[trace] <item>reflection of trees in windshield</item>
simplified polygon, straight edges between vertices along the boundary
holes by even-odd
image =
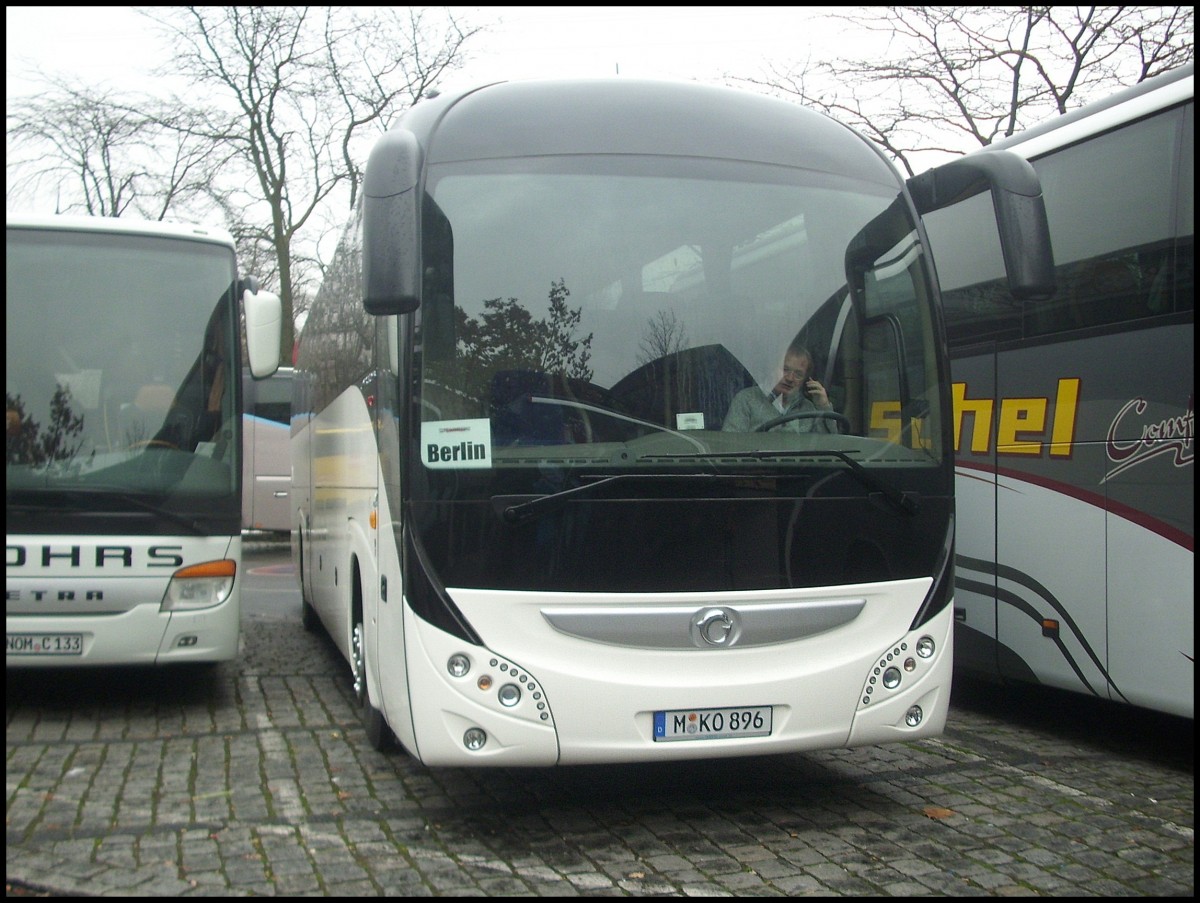
[[[561,279],[550,284],[548,318],[537,319],[515,298],[485,300],[478,320],[467,315],[461,306],[454,309],[457,344],[455,358],[449,361],[427,360],[427,377],[443,384],[458,387],[475,398],[486,398],[492,375],[502,371],[526,371],[590,381],[593,372],[589,364],[593,334],[576,338],[583,308],[570,309],[567,305],[569,291]]]
[[[84,429],[84,416],[75,414],[71,406],[71,394],[68,388],[59,384],[51,400],[49,425],[43,430],[31,415],[26,414],[24,402],[19,395],[6,394],[6,464],[13,465],[39,466],[49,463],[73,460],[82,446],[82,440],[76,441]]]
[[[659,311],[655,317],[651,318],[644,330],[639,345],[638,363],[643,365],[686,349],[689,343],[685,328],[673,310]]]

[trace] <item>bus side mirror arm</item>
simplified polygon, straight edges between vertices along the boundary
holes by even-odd
[[[422,164],[421,148],[415,136],[407,130],[397,129],[388,133],[376,144],[367,163],[363,184],[363,234],[366,239],[362,249],[363,303],[367,312],[376,315],[408,313],[419,308],[422,282],[420,227],[420,189],[419,180]]]
[[[909,192],[918,211],[922,215],[960,202],[985,190],[991,189],[995,214],[1010,291],[1017,300],[1040,300],[1050,297],[1055,291],[1054,263],[1048,223],[1039,178],[1029,162],[1009,151],[986,151],[963,157],[927,171],[908,180]]]

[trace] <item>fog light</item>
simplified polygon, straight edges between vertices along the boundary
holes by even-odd
[[[889,667],[884,672],[882,676],[882,683],[888,689],[893,689],[899,685],[901,680],[901,672],[896,667]]]
[[[517,685],[510,683],[502,686],[498,692],[498,696],[500,703],[506,707],[511,707],[516,705],[519,701],[521,697],[521,690]]]
[[[460,678],[466,675],[470,669],[470,661],[466,655],[459,653],[451,656],[447,663],[447,668],[450,675],[456,678]]]
[[[180,637],[177,643],[177,647],[190,647],[198,644],[198,637],[195,635],[185,635]]]
[[[912,705],[905,714],[905,724],[910,727],[915,727],[919,725],[923,718],[923,712],[919,705]]]
[[[482,749],[487,741],[487,735],[481,728],[470,728],[464,733],[463,740],[465,746],[468,750],[475,751]]]
[[[478,678],[477,685],[479,689],[485,691],[489,690],[492,685],[493,681],[490,675],[482,675]]]
[[[904,660],[903,667],[905,671],[910,672],[914,671],[916,667],[916,663],[914,659],[909,657]]]
[[[930,658],[934,653],[936,648],[935,643],[932,637],[925,635],[920,638],[917,642],[915,648],[918,655],[923,658]]]

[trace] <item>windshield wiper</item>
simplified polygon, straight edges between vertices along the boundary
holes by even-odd
[[[666,481],[686,481],[720,479],[728,479],[732,476],[701,473],[667,474],[658,473],[624,473],[597,479],[587,474],[581,478],[594,480],[573,488],[552,493],[514,504],[514,496],[496,496],[491,500],[495,509],[508,523],[518,523],[559,510],[569,501],[592,494],[600,488],[619,481],[648,481],[659,483]]]
[[[806,457],[816,457],[829,456],[837,458],[847,465],[850,474],[865,486],[878,492],[902,513],[915,514],[919,507],[917,494],[899,490],[885,482],[842,450],[751,450],[734,452],[698,454],[687,453],[668,456],[672,458],[723,458],[740,457],[761,460],[771,458]],[[658,456],[644,456],[640,461]]]

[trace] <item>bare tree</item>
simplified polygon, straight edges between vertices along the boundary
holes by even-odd
[[[218,193],[244,256],[253,256],[252,244],[268,250],[284,308],[283,354],[291,355],[297,284],[303,282],[304,269],[297,270],[299,237],[343,191],[352,205],[357,195],[366,138],[384,131],[393,115],[421,98],[440,75],[461,65],[463,45],[478,30],[462,27],[450,12],[433,8],[375,8],[367,13],[353,8],[214,7],[151,7],[144,13],[164,29],[176,48],[170,74],[187,77],[206,98],[202,123],[189,123],[189,134],[202,137],[228,152],[231,166],[219,175],[224,187]],[[440,30],[431,19],[443,14]],[[179,107],[195,106],[179,99]]]
[[[857,7],[835,15],[863,50],[860,55],[771,67],[767,77],[735,80],[787,96],[824,111],[862,132],[889,153],[910,175],[915,172],[912,156],[919,151],[963,152],[992,142],[1039,121],[1193,60],[1194,54],[1194,7]]]
[[[660,311],[649,320],[640,340],[637,360],[638,364],[646,364],[682,350],[689,346],[684,324],[679,320],[674,311],[669,309]]]
[[[90,90],[57,78],[46,78],[47,89],[36,96],[11,100],[7,116],[8,170],[14,173],[14,190],[56,197],[55,212],[111,217],[132,214],[157,221],[171,212],[182,219],[184,209],[209,208],[212,171],[220,168],[222,148],[191,136],[182,110],[156,110],[153,100],[120,98],[111,92]]]

